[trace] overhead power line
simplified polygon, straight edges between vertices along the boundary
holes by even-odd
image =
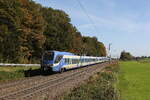
[[[91,23],[91,24],[97,33],[99,33],[99,32],[96,26],[95,25],[94,21],[93,20],[88,13],[85,8],[80,1],[81,0],[76,0],[79,4],[81,8],[88,18]]]

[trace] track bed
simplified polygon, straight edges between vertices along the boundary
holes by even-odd
[[[105,67],[116,63],[116,61],[111,61],[113,62],[107,62],[90,66],[85,67],[78,69],[72,70],[59,74],[60,73],[47,76],[38,76],[30,78],[20,80],[9,83],[9,82],[4,84],[0,84],[0,100],[38,100],[43,100],[47,99],[49,100],[58,99],[56,98],[66,91],[76,86],[77,86],[86,80],[92,75],[95,73],[100,71]]]

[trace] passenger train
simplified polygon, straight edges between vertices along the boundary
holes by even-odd
[[[109,60],[109,58],[105,57],[100,57],[84,56],[79,56],[75,55],[72,53],[67,52],[53,51],[45,51],[42,56],[41,63],[41,70],[44,71],[60,72],[62,72],[69,69],[72,69],[81,67],[94,64],[104,62]]]

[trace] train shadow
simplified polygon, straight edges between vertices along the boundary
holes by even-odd
[[[24,73],[25,77],[30,77],[42,75],[42,76],[46,76],[51,75],[56,73],[49,71],[44,71],[44,72],[40,70],[42,69],[36,69],[32,70],[34,69],[28,69],[30,70],[25,70]]]

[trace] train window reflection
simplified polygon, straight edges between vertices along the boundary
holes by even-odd
[[[62,58],[63,56],[60,55],[56,57],[55,63],[59,63],[59,62]]]

